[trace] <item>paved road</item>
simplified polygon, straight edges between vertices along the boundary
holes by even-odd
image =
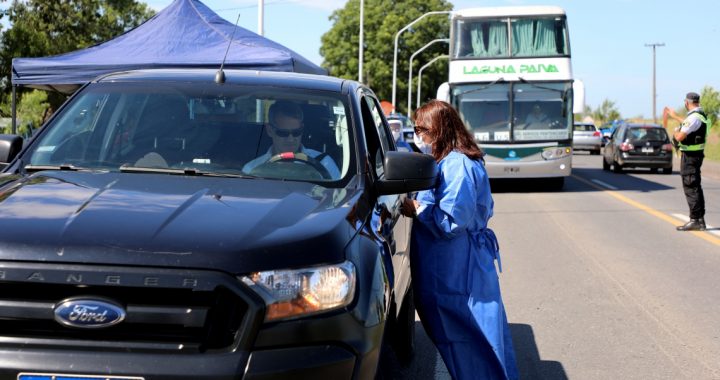
[[[499,237],[504,271],[501,280],[522,379],[720,379],[720,203],[720,179],[703,178],[708,210],[706,220],[714,228],[707,232],[680,233],[673,227],[683,223],[687,210],[677,171],[671,176],[640,170],[617,174],[601,170],[600,156],[577,154],[574,158],[574,170],[563,192],[542,191],[531,182],[514,183],[516,190],[503,183],[494,183],[495,215],[490,224]],[[410,368],[396,368],[389,377],[411,379],[449,379],[446,370],[418,321],[417,328],[418,353]]]

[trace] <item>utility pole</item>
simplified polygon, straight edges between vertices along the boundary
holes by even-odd
[[[650,44],[645,44],[646,47],[652,47],[653,51],[653,75],[652,100],[653,98],[652,105],[653,109],[652,113],[653,117],[653,122],[657,124],[656,109],[656,47],[661,47],[666,45],[663,43],[652,43]]]
[[[409,60],[408,75],[409,73],[408,82],[408,88],[407,113],[408,117],[410,117],[411,111],[412,77],[412,63],[414,58],[420,53],[426,49],[430,46],[435,43],[442,42],[449,44],[450,40],[447,38],[443,39],[436,39],[428,43],[421,48],[414,52],[411,56]]]
[[[396,98],[397,76],[397,61],[398,42],[400,34],[407,30],[413,25],[418,22],[422,19],[430,15],[445,14],[447,15],[452,14],[452,11],[432,11],[424,14],[402,28],[396,33],[394,41],[394,49],[392,85],[392,113],[395,113],[396,107]]]

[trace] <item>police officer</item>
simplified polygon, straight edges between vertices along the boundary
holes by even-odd
[[[682,123],[674,132],[673,138],[682,154],[681,161],[681,175],[683,188],[690,210],[690,220],[685,225],[676,227],[678,231],[701,231],[707,228],[704,220],[705,208],[705,203],[703,191],[701,185],[701,167],[704,157],[704,149],[709,126],[707,116],[699,105],[700,97],[697,93],[689,92],[684,101],[685,108],[688,112],[687,116],[683,121],[673,110],[666,107],[665,111],[670,117]]]

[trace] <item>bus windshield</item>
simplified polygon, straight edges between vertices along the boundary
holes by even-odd
[[[570,82],[552,83],[525,83],[504,83],[488,85],[468,84],[454,86],[452,90],[453,103],[458,109],[466,124],[473,134],[478,143],[496,143],[568,140],[572,138],[572,91]]]
[[[453,88],[453,100],[465,123],[478,142],[503,141],[510,141],[509,99],[510,91],[510,84],[504,83],[503,84],[483,85],[474,84],[460,85]]]
[[[454,30],[453,53],[453,58],[474,58],[541,57],[570,56],[567,34],[566,21],[565,16],[537,16],[535,17],[507,18],[480,18],[470,19],[460,18],[455,20]]]

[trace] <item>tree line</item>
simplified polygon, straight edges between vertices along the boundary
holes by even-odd
[[[85,48],[109,40],[134,28],[155,14],[145,3],[134,0],[0,0],[0,4],[6,3],[7,8],[1,10],[0,16],[10,26],[0,34],[0,114],[5,117],[10,116],[11,72],[12,59],[16,57],[36,57],[57,55]],[[366,0],[364,12],[364,82],[374,89],[381,99],[391,99],[395,33],[406,25],[427,12],[452,9],[454,5],[444,0]],[[351,0],[330,15],[333,26],[322,36],[320,53],[324,60],[322,66],[329,70],[330,75],[351,79],[358,79],[359,0]],[[407,93],[408,61],[410,55],[431,40],[448,37],[449,21],[447,16],[433,16],[424,20],[403,34],[399,41],[397,67],[397,107],[399,112],[405,112],[405,97]],[[27,129],[41,125],[47,116],[65,100],[66,96],[56,92],[39,91],[21,87],[18,91],[18,116],[21,132],[28,133]],[[422,86],[423,100],[434,97],[436,89],[446,79],[447,61],[439,61],[424,71]],[[448,50],[447,44],[437,44],[415,57],[413,69],[414,73],[425,63]]]
[[[588,116],[591,117],[596,125],[601,125],[612,122],[614,120],[619,120],[623,118],[614,101],[605,99],[594,109],[586,104],[583,114],[575,115],[575,119],[579,121]],[[720,93],[711,86],[704,86],[700,93],[701,98],[700,105],[707,114],[712,120],[714,125],[720,125],[719,116],[720,118]],[[676,112],[680,115],[685,115],[687,112],[682,104],[676,107]]]
[[[0,34],[0,114],[6,117],[10,115],[11,63],[14,57],[36,57],[56,55],[78,50],[109,40],[134,28],[155,14],[145,3],[134,0],[0,0],[7,8],[0,10],[0,19],[5,19],[10,26]],[[453,9],[453,4],[445,0],[365,0],[363,81],[372,88],[381,99],[390,100],[392,94],[394,46],[395,36],[398,31],[417,18],[430,11],[447,11]],[[322,66],[333,76],[350,79],[358,79],[359,33],[359,13],[360,0],[350,0],[330,15],[332,26],[321,38],[320,54],[323,58]],[[400,35],[398,42],[396,111],[406,113],[407,80],[410,56],[430,41],[449,37],[449,18],[445,15],[428,16]],[[66,99],[61,93],[19,88],[18,116],[21,129],[41,125],[47,116]],[[446,60],[438,60],[424,71],[421,92],[423,101],[433,98],[439,85],[447,80],[448,64]],[[596,109],[586,106],[585,112],[578,117],[591,116],[599,124],[622,118],[614,101],[605,99]],[[417,72],[420,67],[434,58],[449,51],[447,44],[437,43],[418,54],[413,63],[413,100],[417,90]],[[720,107],[720,98],[717,91],[708,86],[702,90],[701,101],[704,108],[717,120]]]
[[[0,4],[7,5],[0,12],[0,18],[10,26],[0,34],[0,115],[7,117],[11,115],[10,97],[12,89],[11,82],[11,69],[12,59],[18,57],[42,57],[62,54],[92,46],[111,39],[134,28],[153,16],[155,12],[144,3],[133,0],[0,0]],[[19,132],[27,134],[29,128],[40,126],[51,110],[56,109],[67,97],[59,92],[49,92],[20,88],[18,92],[18,108]]]

